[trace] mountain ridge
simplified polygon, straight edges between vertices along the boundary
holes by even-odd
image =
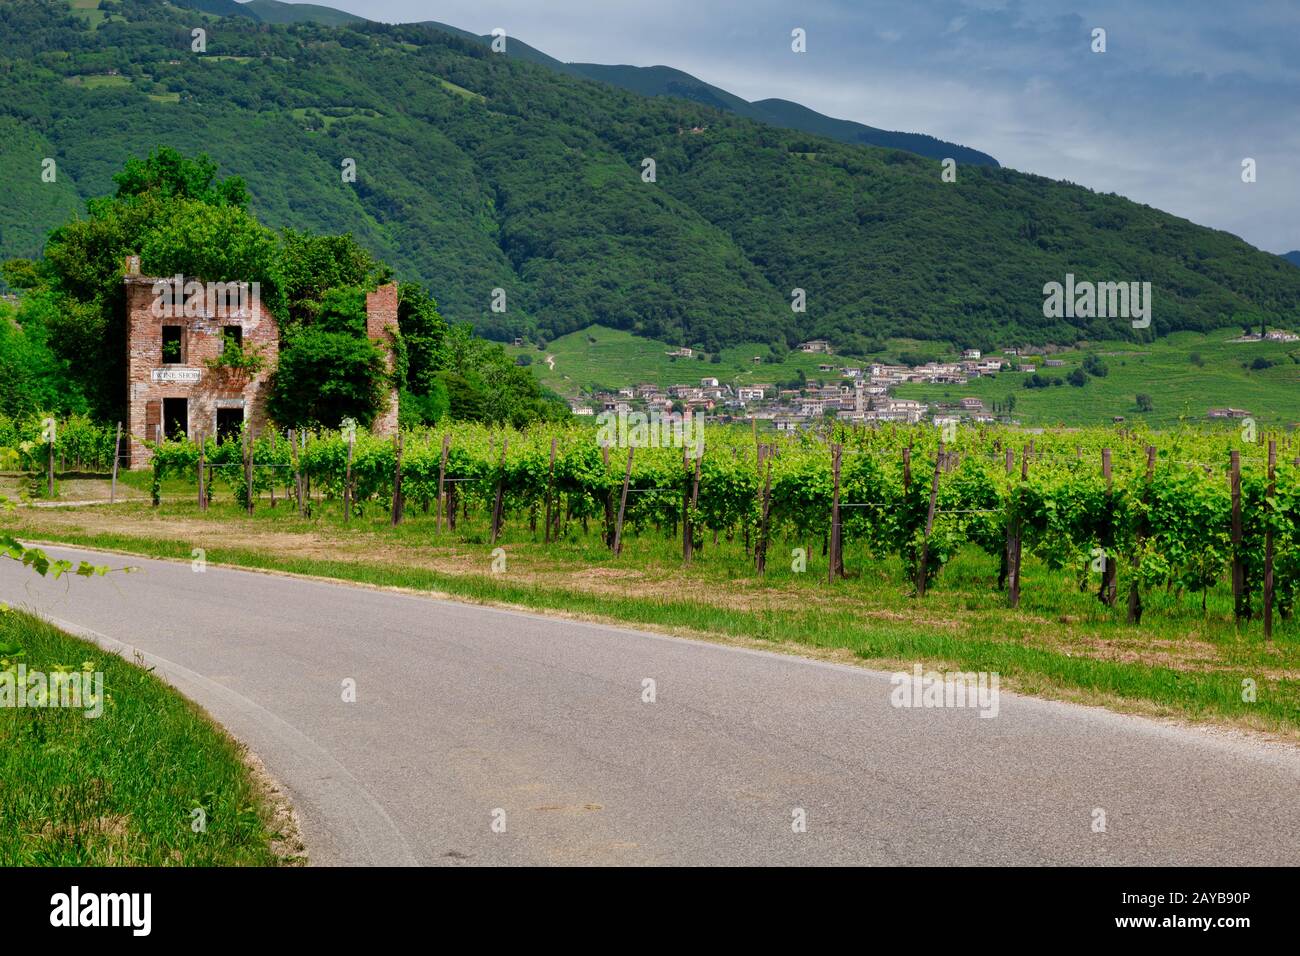
[[[751,102],[675,68],[663,65],[643,66],[563,62],[514,37],[507,37],[505,54],[549,67],[563,73],[603,82],[647,96],[677,96],[780,127],[827,136],[848,143],[902,149],[935,159],[954,158],[958,163],[997,167],[999,162],[987,153],[921,133],[884,130],[853,121],[830,117],[796,103],[775,97]],[[331,25],[366,20],[355,15],[312,4],[285,3],[280,0],[248,0],[241,5],[264,22],[281,23],[319,22]],[[436,20],[416,21],[416,25],[427,26],[487,45],[492,44],[492,35],[480,35]],[[180,0],[184,2],[211,2],[230,3],[234,0]]]
[[[1292,325],[1300,311],[1300,272],[1229,235],[1118,197],[1006,169],[966,166],[945,183],[939,163],[906,151],[858,146],[767,125],[685,100],[642,96],[488,51],[481,43],[427,27],[370,23],[269,25],[247,17],[222,21],[202,56],[190,52],[193,15],[158,0],[135,0],[98,29],[39,0],[11,0],[0,11],[0,109],[0,256],[38,256],[46,234],[93,197],[113,190],[112,175],[129,159],[164,145],[213,156],[223,174],[245,178],[258,219],[272,227],[353,234],[372,254],[437,294],[443,315],[502,340],[524,335],[536,344],[596,323],[711,352],[738,343],[766,343],[777,353],[805,339],[824,338],[859,355],[883,337],[941,340],[976,348],[1122,337],[1139,340],[1181,329],[1201,331],[1265,318],[1270,327]],[[1042,287],[1069,274],[1091,281],[1150,281],[1157,300],[1149,330],[1110,317],[1045,318]],[[57,180],[40,180],[44,157],[57,157]]]

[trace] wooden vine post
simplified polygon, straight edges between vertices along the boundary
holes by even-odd
[[[393,439],[395,459],[393,481],[391,523],[395,527],[401,524],[404,514],[404,499],[402,487],[402,466],[403,440],[399,429]]]
[[[550,447],[549,470],[545,498],[545,518],[544,543],[549,544],[552,537],[554,477],[557,447],[557,439],[552,437]]]
[[[755,501],[754,506],[757,511],[761,512],[762,502],[762,496],[761,487],[764,463],[768,449],[766,443],[756,444]],[[747,520],[742,522],[744,535],[744,546],[746,558],[756,556],[757,544],[756,540],[751,542],[751,522]],[[753,544],[754,551],[751,555],[751,543]]]
[[[343,491],[344,515],[344,524],[349,525],[352,507],[352,465],[354,449],[355,431],[349,428],[345,470],[345,479]]]
[[[444,434],[441,446],[441,452],[438,476],[436,518],[436,533],[440,534],[442,529],[442,518],[444,502],[446,465],[451,438],[451,433]]]
[[[616,556],[621,554],[623,524],[624,520],[635,446],[629,444],[627,465],[623,482],[614,535],[613,550]]]
[[[302,491],[304,506],[304,515],[311,510],[311,478],[310,473],[305,473],[301,475],[302,485]],[[300,455],[305,456],[308,447],[309,439],[309,432],[303,432],[300,437]]]
[[[608,444],[602,444],[601,449],[606,489],[603,497],[604,515],[604,539],[606,547],[612,549],[614,545],[614,528],[615,522],[613,502],[613,489],[608,483],[609,462],[610,460]]]
[[[831,444],[832,460],[832,504],[829,540],[828,583],[833,583],[837,575],[842,573],[842,559],[840,554],[841,544],[840,485],[842,450],[842,444]]]
[[[1106,483],[1105,508],[1105,526],[1101,543],[1103,550],[1102,578],[1097,598],[1107,606],[1113,606],[1117,597],[1117,563],[1114,557],[1114,531],[1113,482],[1111,448],[1102,448],[1102,473]]]
[[[1241,485],[1240,454],[1239,450],[1232,450],[1230,458],[1231,520],[1232,565],[1232,584],[1235,620],[1239,623],[1246,617],[1246,601],[1245,564],[1243,558],[1243,526],[1241,504]]]
[[[998,590],[1006,587],[1009,571],[1010,539],[1010,516],[1008,511],[1007,528],[1007,544],[1002,550],[1000,557],[999,571],[997,584]],[[1014,466],[1014,452],[1008,447],[1005,451],[1005,471],[1010,495],[1011,482]],[[1000,441],[997,445],[1000,451]]]
[[[927,577],[928,551],[929,538],[932,533],[937,504],[937,493],[939,484],[940,474],[945,462],[945,450],[941,441],[937,449],[935,468],[933,475],[926,520],[918,563],[916,583],[916,590],[918,598],[922,598],[926,595]]]
[[[297,436],[294,429],[290,429],[287,434],[290,447],[290,453],[293,476],[297,510],[300,517],[304,515],[303,488],[299,462]]]
[[[199,511],[207,511],[207,499],[205,483],[205,446],[202,432],[197,434],[198,454],[197,472],[198,500]]]
[[[1141,562],[1141,551],[1149,523],[1145,510],[1149,506],[1154,474],[1156,451],[1155,446],[1146,446],[1147,457],[1143,500],[1143,513],[1139,521],[1136,531],[1134,552],[1131,563],[1132,577],[1129,593],[1127,615],[1127,622],[1135,625],[1140,623],[1143,611],[1138,575]]]
[[[767,550],[770,526],[769,525],[771,498],[772,457],[770,453],[766,460],[766,475],[762,499],[761,521],[758,538],[755,547],[757,569],[760,574],[765,574]]]
[[[701,470],[704,449],[702,441],[698,448],[698,453],[694,459],[694,470],[693,481],[690,499],[690,513],[693,514],[698,505]],[[687,538],[688,543],[683,546],[688,548],[687,561],[691,560],[694,554],[693,526]]]
[[[508,444],[508,438],[503,434],[503,439],[499,465],[500,473],[499,473],[492,515],[491,534],[491,543],[495,544],[499,536],[502,523],[502,518],[505,472],[506,456]]]
[[[275,478],[276,440],[276,430],[272,428],[270,437],[271,445],[271,457],[272,477],[269,485],[270,493],[270,507],[275,509],[276,505],[275,486],[276,482]]]
[[[115,441],[111,483],[110,490],[110,504],[115,502],[115,494],[120,458],[121,437],[122,429],[122,424],[119,420],[117,424]]]
[[[1274,559],[1273,500],[1276,493],[1276,474],[1277,440],[1270,440],[1268,446],[1268,486],[1266,506],[1266,514],[1267,522],[1265,538],[1265,566],[1263,586],[1264,614],[1264,640],[1272,640],[1274,600]]]
[[[1008,603],[1010,608],[1018,608],[1020,599],[1022,544],[1021,536],[1022,526],[1022,517],[1020,513],[1020,489],[1012,488],[1009,497],[1008,540],[1007,544],[1008,556]],[[1022,487],[1028,476],[1029,462],[1028,448],[1022,448],[1020,482]]]
[[[690,524],[690,500],[691,494],[690,483],[691,471],[687,448],[684,445],[682,458],[683,476],[683,483],[681,511],[683,558],[684,564],[689,564],[692,558],[692,534]]]
[[[254,510],[253,499],[253,437],[251,425],[244,431],[244,467],[247,505],[246,506],[247,514],[252,515]]]

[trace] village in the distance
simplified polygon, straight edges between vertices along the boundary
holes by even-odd
[[[1064,369],[1066,361],[1051,356],[1057,349],[1051,346],[1005,347],[992,356],[972,348],[962,350],[960,361],[929,361],[919,365],[834,361],[835,350],[829,341],[814,338],[797,345],[799,352],[827,357],[817,368],[820,376],[793,388],[794,383],[759,382],[733,386],[714,376],[702,376],[697,384],[677,383],[665,386],[649,383],[592,392],[591,396],[569,403],[574,416],[677,412],[713,423],[750,422],[770,423],[777,431],[796,431],[828,418],[855,424],[892,423],[913,424],[927,420],[940,427],[949,424],[1017,424],[1014,395],[991,408],[982,398],[969,396],[950,401],[926,401],[897,397],[894,389],[905,384],[963,386],[978,378],[1002,375],[1039,376]],[[1300,335],[1282,329],[1244,334],[1231,341],[1244,343],[1265,341],[1283,343],[1300,341]],[[1209,406],[1204,413],[1207,420],[1244,419],[1251,415],[1250,409]],[[682,347],[666,353],[674,359],[700,358],[692,348]],[[1113,416],[1113,423],[1123,423],[1124,416]],[[755,355],[754,365],[761,365],[764,358]]]

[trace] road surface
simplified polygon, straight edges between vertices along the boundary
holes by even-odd
[[[1300,754],[1294,749],[1002,692],[996,718],[981,718],[976,708],[895,708],[888,673],[378,590],[256,573],[131,558],[138,574],[46,582],[13,561],[0,560],[0,597],[117,649],[134,649],[258,754],[295,800],[311,860],[318,864],[1135,864],[1300,864]],[[110,563],[104,554],[49,547],[50,554]],[[345,701],[345,682],[355,682],[355,701]]]

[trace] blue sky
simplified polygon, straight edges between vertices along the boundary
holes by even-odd
[[[499,27],[561,60],[674,66],[750,100],[781,96],[834,116],[889,129],[923,132],[985,150],[1007,166],[1120,194],[1239,236],[1261,248],[1278,253],[1300,248],[1300,2],[1292,0],[1114,0],[1079,2],[1061,0],[511,0],[327,0],[326,5],[385,21],[437,20],[482,34]],[[807,30],[807,54],[790,52],[790,31],[797,26]],[[1091,52],[1091,31],[1097,26],[1107,30],[1107,52]],[[1257,162],[1257,182],[1242,183],[1240,163],[1248,156]]]

